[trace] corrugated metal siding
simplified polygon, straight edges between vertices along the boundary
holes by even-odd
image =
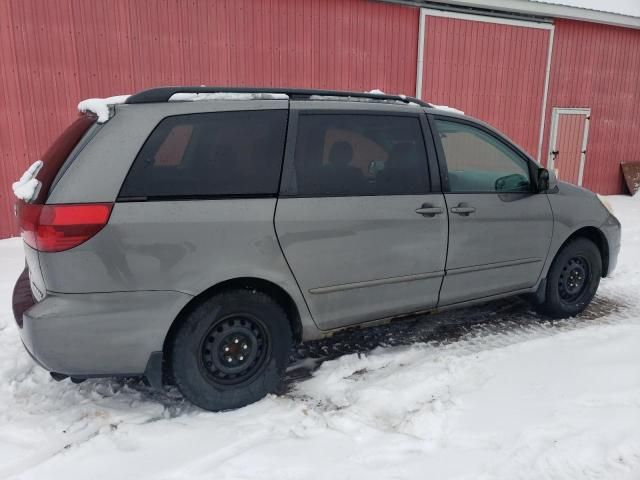
[[[467,114],[488,122],[504,132],[536,158],[537,156],[549,38],[549,30],[460,19],[426,16],[423,82],[423,98],[433,103],[446,105],[463,110]]]
[[[552,107],[591,107],[591,116],[583,182],[583,186],[602,194],[612,194],[624,191],[620,163],[624,161],[640,161],[640,31],[616,27],[566,20],[557,20],[554,44],[550,84],[549,101],[543,159],[548,160],[551,115]]]
[[[308,87],[360,90],[379,88],[389,92],[411,94],[415,93],[415,70],[417,51],[419,9],[410,7],[358,0],[136,0],[107,0],[98,2],[81,0],[5,0],[0,2],[0,98],[3,110],[0,120],[0,238],[16,233],[12,211],[13,197],[10,183],[45,150],[58,133],[73,119],[78,101],[84,98],[133,92],[148,87],[167,84],[204,84]]]

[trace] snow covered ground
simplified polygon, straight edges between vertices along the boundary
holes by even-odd
[[[125,383],[106,379],[92,380],[79,385],[51,380],[24,352],[10,311],[11,288],[23,265],[20,240],[0,240],[0,478],[183,479],[295,479],[308,478],[367,479],[418,478],[451,479],[640,479],[640,198],[609,197],[623,225],[623,250],[615,276],[602,282],[597,305],[581,318],[551,323],[534,316],[521,302],[505,310],[497,305],[457,312],[457,319],[468,317],[467,333],[408,345],[376,349],[364,355],[351,354],[323,363],[309,379],[293,382],[287,394],[268,398],[235,412],[207,413],[182,402],[175,392],[159,396],[137,382]],[[440,316],[425,318],[422,323],[447,320]]]

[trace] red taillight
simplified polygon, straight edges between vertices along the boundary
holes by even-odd
[[[73,248],[85,242],[99,232],[108,222],[113,205],[109,203],[53,205],[26,204],[21,202],[19,209],[20,228],[24,241],[33,248],[46,252],[59,252]]]

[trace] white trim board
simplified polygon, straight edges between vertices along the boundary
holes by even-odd
[[[424,8],[421,11],[421,17],[427,15],[435,17],[442,17],[477,21],[489,23],[503,24],[508,25],[551,30],[554,28],[553,24],[546,22],[529,21],[482,15],[466,13],[447,11],[434,9]]]
[[[558,123],[560,115],[585,115],[585,127],[583,135],[581,150],[581,156],[578,177],[578,186],[582,186],[585,165],[586,161],[586,149],[588,141],[588,137],[591,113],[591,108],[567,108],[555,107],[552,109],[551,130],[549,145],[547,169],[554,169],[554,157],[552,153],[556,148]]]
[[[485,10],[490,10],[542,17],[569,19],[625,27],[635,29],[640,29],[640,16],[609,12],[565,5],[547,3],[543,1],[527,0],[441,0],[442,8],[446,9],[447,5],[455,7],[470,7]],[[424,2],[416,0],[381,0],[391,3],[397,3],[417,6],[424,5]]]
[[[542,153],[545,129],[548,98],[553,51],[555,32],[555,28],[550,30],[545,77],[541,118],[540,126],[537,159],[538,163],[541,163],[541,157]]]
[[[423,77],[424,61],[425,28],[426,26],[426,17],[424,13],[424,9],[421,9],[419,20],[418,50],[417,64],[416,77],[416,88],[415,97],[421,100],[422,96]]]

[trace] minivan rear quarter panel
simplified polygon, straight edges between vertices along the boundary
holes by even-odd
[[[173,199],[142,201],[130,198],[125,202],[117,201],[120,189],[134,159],[155,126],[167,116],[186,114],[245,110],[288,109],[288,100],[271,100],[227,101],[221,100],[214,102],[181,102],[165,104],[118,106],[115,115],[84,149],[55,187],[47,203],[116,202],[108,225],[89,241],[69,251],[39,254],[44,283],[48,291],[62,293],[172,291],[195,296],[223,281],[237,278],[254,277],[269,281],[283,288],[296,303],[305,334],[313,338],[316,329],[277,242],[273,223],[276,195],[261,198]]]
[[[297,304],[303,325],[313,326],[307,312],[299,307],[305,305],[294,279],[285,261],[275,236],[273,220],[276,198],[256,199],[137,202],[117,203],[114,207],[109,224],[90,241],[72,250],[53,254],[40,253],[46,285],[51,291],[73,293],[154,290],[177,291],[192,295],[196,295],[225,280],[244,277],[255,277],[270,281],[284,288]]]

